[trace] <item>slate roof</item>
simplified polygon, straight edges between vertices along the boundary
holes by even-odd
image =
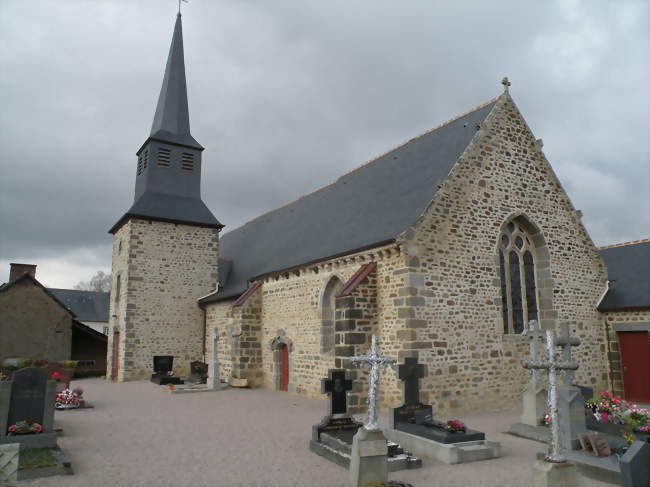
[[[80,322],[108,322],[109,314],[109,293],[103,292],[88,291],[64,289],[48,288],[48,291],[54,295],[58,301],[64,304],[66,308],[70,310]]]
[[[202,298],[199,302],[204,303],[238,296],[246,290],[249,281],[262,275],[389,243],[415,222],[435,195],[438,186],[447,176],[452,167],[477,132],[477,125],[483,122],[496,103],[495,98],[471,111],[415,138],[342,176],[331,184],[261,216],[223,235],[220,239],[220,257],[232,261],[228,280],[218,293]]]
[[[52,291],[41,284],[35,277],[28,273],[26,273],[12,281],[5,283],[0,286],[0,292],[4,292],[8,290],[17,284],[25,280],[31,281],[35,285],[39,287],[57,304],[70,314],[73,318],[77,318],[74,312],[59,299]]]
[[[607,267],[608,278],[610,282],[609,289],[598,307],[602,311],[635,308],[650,308],[650,240],[640,242],[601,248],[600,253],[604,260]]]

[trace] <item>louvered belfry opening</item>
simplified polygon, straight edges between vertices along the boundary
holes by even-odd
[[[158,151],[158,166],[168,167],[170,166],[171,158],[171,152],[169,149],[163,148],[159,148]]]
[[[194,167],[194,158],[193,154],[185,152],[182,153],[181,163],[181,167],[183,170],[192,171]]]

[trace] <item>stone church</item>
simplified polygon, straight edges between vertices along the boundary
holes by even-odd
[[[202,147],[190,134],[181,22],[178,14],[151,133],[137,153],[134,205],[112,226],[113,243],[108,366],[112,380],[145,379],[151,374],[153,355],[174,355],[176,375],[187,374],[190,360],[211,361],[206,344],[214,329],[218,330],[222,380],[242,379],[251,387],[265,387],[320,398],[320,380],[333,367],[347,367],[349,357],[367,351],[371,334],[377,334],[381,352],[400,358],[415,357],[428,368],[421,399],[443,410],[499,408],[517,402],[527,376],[520,362],[528,355],[528,339],[524,334],[529,320],[538,320],[545,330],[567,321],[582,343],[577,349],[576,383],[600,390],[622,383],[618,354],[617,332],[610,321],[650,324],[650,294],[630,299],[621,288],[608,287],[607,267],[541,148],[509,94],[507,79],[502,94],[410,140],[348,172],[330,184],[227,232],[200,198]],[[401,403],[397,376],[388,370],[381,379],[383,405]],[[358,411],[364,403],[365,379],[358,371],[349,402]],[[613,302],[608,311],[599,308],[605,299]],[[650,242],[641,242],[643,248],[649,256]]]

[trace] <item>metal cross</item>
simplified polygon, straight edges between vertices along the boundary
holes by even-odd
[[[511,84],[508,79],[507,77],[504,77],[501,82],[501,83],[504,87],[504,91],[507,92],[509,91],[509,86],[511,86]]]
[[[555,333],[551,330],[546,330],[546,343],[548,355],[548,361],[523,361],[523,367],[527,369],[543,369],[548,371],[548,381],[549,385],[548,400],[549,413],[551,418],[551,432],[552,434],[550,452],[545,459],[547,462],[560,463],[565,462],[566,458],[561,454],[559,422],[558,417],[557,384],[557,370],[565,370],[569,369],[574,370],[578,369],[578,364],[574,362],[557,362],[555,346]]]
[[[556,340],[556,345],[561,347],[561,359],[566,362],[571,362],[571,347],[578,346],[582,343],[579,338],[570,336],[570,327],[568,323],[562,323],[559,325],[560,331]],[[564,385],[569,386],[573,385],[574,374],[573,370],[568,369],[563,371],[562,376]]]
[[[378,388],[379,370],[382,367],[393,364],[397,361],[394,358],[380,355],[378,351],[376,335],[374,333],[371,338],[371,344],[370,353],[364,355],[354,356],[350,358],[350,363],[359,366],[366,366],[370,368],[370,377],[368,393],[368,414],[366,422],[364,426],[366,430],[379,430],[377,411]]]

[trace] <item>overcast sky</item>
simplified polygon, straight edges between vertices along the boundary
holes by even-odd
[[[192,134],[203,146],[202,198],[228,231],[263,212],[333,180],[346,170],[502,92],[499,81],[506,74],[512,82],[511,93],[536,136],[544,139],[544,150],[597,245],[650,237],[650,1],[415,1],[347,0],[343,1],[193,0],[183,6],[183,24]],[[149,134],[176,14],[176,0],[122,1],[0,0],[0,283],[7,280],[9,262],[38,263],[37,278],[48,287],[71,287],[100,269],[109,272],[111,236],[106,232],[132,204],[137,150]]]

